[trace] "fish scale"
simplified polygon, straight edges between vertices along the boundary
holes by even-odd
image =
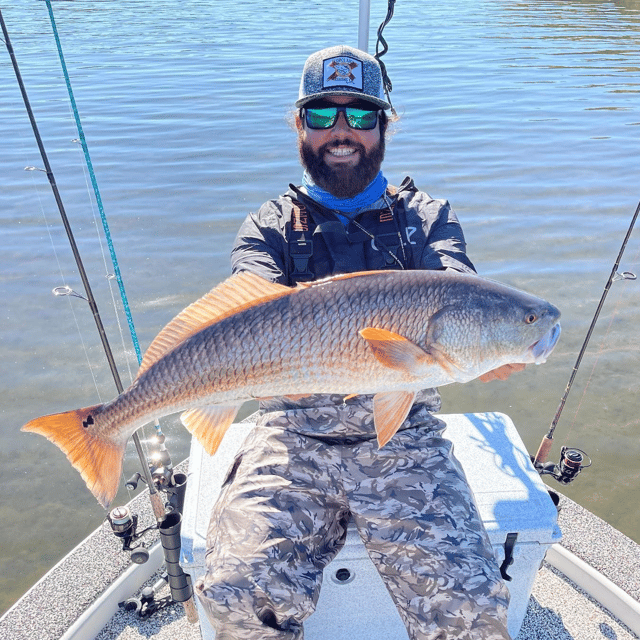
[[[182,410],[182,422],[210,453],[214,452],[243,402],[262,397],[325,394],[373,394],[374,422],[381,447],[394,435],[408,412],[418,390],[456,382],[466,382],[504,364],[543,362],[558,341],[560,312],[547,301],[475,275],[438,271],[386,271],[349,274],[291,288],[265,281],[250,273],[236,274],[184,310],[160,332],[147,351],[134,384],[111,402],[33,420],[22,429],[42,434],[62,449],[103,505],[108,504],[116,492],[126,440],[137,428],[162,416]]]

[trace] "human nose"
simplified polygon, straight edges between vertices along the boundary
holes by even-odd
[[[345,131],[349,131],[351,130],[346,119],[346,113],[343,111],[339,111],[337,117],[336,121],[334,125],[331,130],[333,135],[342,135]]]

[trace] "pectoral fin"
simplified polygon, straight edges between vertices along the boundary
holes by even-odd
[[[213,455],[217,450],[227,430],[234,420],[241,405],[232,405],[230,406],[211,406],[201,407],[189,410],[181,414],[180,418],[182,423],[188,430],[200,443],[209,455]]]
[[[404,421],[412,406],[415,398],[415,392],[399,391],[392,392],[382,392],[375,395],[373,401],[374,424],[376,430],[379,447],[383,447],[393,436]]]
[[[366,340],[372,349],[374,355],[379,362],[387,367],[417,375],[418,370],[426,366],[437,363],[434,359],[420,347],[406,338],[388,330],[375,328],[365,328],[358,333]]]

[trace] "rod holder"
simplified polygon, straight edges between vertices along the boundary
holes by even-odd
[[[159,529],[165,560],[172,597],[177,602],[185,602],[193,593],[189,576],[183,571],[179,563],[181,543],[180,537],[181,515],[175,512],[167,515],[160,524]]]
[[[159,531],[164,554],[165,562],[172,599],[183,604],[187,618],[191,624],[197,622],[197,614],[193,599],[193,590],[190,576],[184,572],[179,563],[181,543],[180,532],[182,515],[176,511],[166,515],[159,525]]]
[[[164,490],[169,496],[169,510],[172,512],[176,512],[182,514],[183,511],[185,495],[187,483],[187,475],[183,473],[173,473],[172,484]]]

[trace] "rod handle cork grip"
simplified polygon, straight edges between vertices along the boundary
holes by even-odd
[[[547,459],[553,443],[553,438],[548,435],[545,435],[542,440],[533,462],[543,464]]]

